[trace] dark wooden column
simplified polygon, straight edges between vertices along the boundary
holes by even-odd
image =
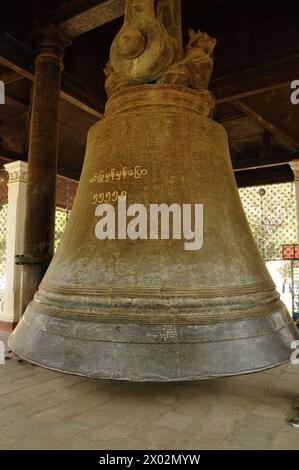
[[[56,182],[58,155],[59,109],[64,50],[67,43],[66,39],[56,27],[49,27],[40,33],[38,40],[38,51],[36,62],[30,133],[28,164],[27,203],[25,229],[25,237],[24,256],[17,259],[23,266],[22,302],[24,310],[33,297],[54,253],[55,217]]]

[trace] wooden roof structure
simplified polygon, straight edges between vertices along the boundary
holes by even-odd
[[[228,131],[232,161],[238,185],[243,186],[289,181],[293,180],[293,174],[287,162],[299,158],[299,106],[291,103],[291,82],[299,79],[299,0],[238,0],[182,0],[183,33],[186,42],[189,28],[205,31],[217,39],[211,88],[218,101],[214,117]],[[59,174],[78,181],[84,157],[87,133],[90,126],[102,117],[106,100],[103,69],[108,61],[110,46],[123,21],[124,0],[7,0],[2,0],[0,23],[0,78],[6,85],[6,103],[0,106],[0,168],[8,161],[27,159],[31,95],[34,75],[35,39],[38,31],[47,24],[59,25],[72,39],[72,43],[66,50],[61,97],[61,114],[59,156]]]

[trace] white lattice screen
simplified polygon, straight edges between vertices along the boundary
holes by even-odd
[[[262,255],[265,260],[281,259],[282,255],[282,250],[281,246],[284,244],[292,244],[297,243],[297,226],[296,201],[293,183],[283,183],[279,184],[242,188],[239,191],[244,209],[253,234]]]

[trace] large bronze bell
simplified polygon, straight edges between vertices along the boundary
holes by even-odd
[[[10,340],[10,346],[17,354],[31,362],[56,370],[85,376],[140,381],[166,381],[204,379],[253,372],[273,367],[290,360],[292,341],[298,338],[297,330],[278,294],[255,244],[244,213],[233,174],[225,129],[208,117],[214,101],[207,89],[212,69],[212,53],[216,42],[206,34],[190,32],[190,42],[184,50],[181,45],[179,0],[159,1],[157,18],[151,0],[138,0],[139,9],[133,8],[136,1],[127,1],[125,23],[112,47],[111,60],[106,69],[108,100],[104,119],[92,127],[89,133],[84,167],[72,213],[59,248],[35,296]],[[125,239],[124,233],[114,239],[101,240],[95,236],[99,219],[97,208],[102,203],[110,204],[117,210],[120,201],[128,205],[139,203],[149,208],[150,204],[203,204],[203,246],[197,250],[184,249],[184,240],[173,237],[169,239]]]

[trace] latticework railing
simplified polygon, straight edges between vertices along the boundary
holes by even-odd
[[[6,282],[6,246],[7,236],[6,232],[7,226],[8,201],[7,194],[7,183],[8,177],[7,172],[2,170],[0,173],[0,313],[4,312],[4,291]]]
[[[60,208],[56,208],[55,227],[55,250],[57,249],[60,243],[68,218],[68,214],[66,210]]]
[[[239,190],[243,206],[249,223],[255,239],[262,255],[265,260],[281,259],[282,255],[282,244],[293,244],[297,243],[298,232],[297,227],[296,201],[293,183],[284,183],[282,184],[277,184],[243,188]]]
[[[70,214],[77,189],[78,183],[66,178],[58,177],[57,180],[56,212],[55,227],[55,251],[58,247],[60,242],[68,219]]]

